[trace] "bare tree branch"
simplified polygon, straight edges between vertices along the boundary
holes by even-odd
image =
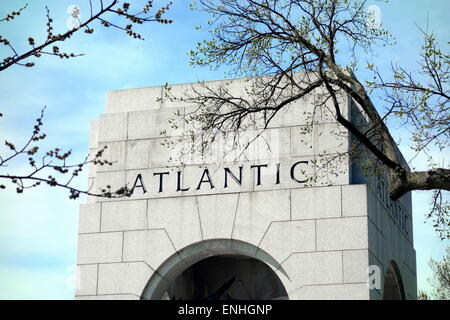
[[[357,79],[352,70],[356,65],[354,60],[349,66],[342,66],[337,61],[348,60],[348,52],[356,59],[356,47],[370,53],[376,44],[392,44],[392,38],[387,30],[369,23],[374,19],[366,10],[366,1],[271,0],[199,0],[198,9],[214,16],[208,26],[211,36],[190,52],[192,66],[220,67],[225,64],[230,70],[230,74],[254,79],[244,94],[233,94],[224,88],[195,91],[183,100],[199,105],[195,115],[189,115],[188,121],[201,123],[202,134],[209,137],[208,141],[214,141],[214,137],[229,131],[236,132],[252,125],[257,117],[262,117],[266,129],[279,110],[286,108],[306,95],[325,91],[324,101],[331,101],[335,120],[375,157],[374,165],[382,164],[388,176],[390,199],[395,201],[408,192],[414,190],[450,190],[449,168],[432,167],[426,171],[411,172],[401,155],[387,125],[388,118],[395,116],[410,124],[416,150],[425,152],[430,144],[437,144],[442,150],[447,149],[450,132],[448,105],[449,56],[441,51],[432,35],[424,32],[425,42],[422,48],[422,59],[419,69],[419,76],[426,76],[427,81],[420,81],[400,67],[393,67],[393,81],[384,81],[380,73],[376,72],[377,81],[369,82],[366,87]],[[368,124],[360,127],[343,114],[344,107],[338,96],[349,95],[355,108],[359,108],[368,120]],[[383,90],[388,107],[386,115],[380,116],[367,93],[372,90]],[[377,71],[370,63],[368,68]],[[348,46],[347,51],[343,50],[346,42]],[[314,106],[325,108],[323,104]]]
[[[38,142],[43,140],[48,136],[42,130],[44,113],[45,107],[37,119],[31,135],[21,148],[9,141],[4,142],[12,154],[6,155],[0,155],[0,181],[8,181],[16,186],[17,193],[23,193],[25,189],[29,189],[37,187],[42,184],[46,184],[53,187],[58,187],[69,190],[69,199],[76,199],[82,194],[93,196],[112,198],[116,198],[128,196],[132,195],[132,190],[125,186],[117,190],[111,190],[111,186],[107,186],[99,192],[95,191],[79,189],[73,186],[73,181],[87,165],[91,164],[96,165],[113,165],[110,161],[103,159],[103,154],[107,146],[97,151],[95,155],[87,156],[82,162],[70,163],[68,161],[73,152],[70,151],[64,152],[59,148],[55,148],[46,152],[38,159],[36,158],[39,152]],[[26,174],[13,174],[8,172],[13,161],[16,163],[19,161],[26,161],[30,168]],[[6,189],[6,184],[0,183],[0,189]]]
[[[99,1],[100,9],[94,13],[93,1],[89,1],[90,7],[90,17],[79,25],[64,33],[54,34],[52,24],[53,20],[50,15],[50,10],[46,6],[47,28],[47,37],[42,43],[37,44],[32,36],[28,38],[28,43],[31,48],[20,52],[6,39],[0,35],[0,42],[9,47],[12,51],[12,55],[5,57],[0,64],[0,72],[16,64],[27,67],[31,67],[35,65],[35,61],[21,62],[30,58],[40,58],[42,54],[48,54],[58,56],[61,58],[67,58],[79,56],[82,54],[68,53],[60,53],[58,46],[53,46],[51,51],[44,51],[44,49],[70,38],[75,33],[81,30],[88,34],[92,34],[94,30],[91,26],[94,22],[98,21],[105,27],[112,27],[123,31],[132,38],[142,39],[141,35],[133,30],[133,26],[142,24],[148,22],[155,22],[165,24],[169,24],[173,21],[163,18],[164,14],[169,10],[171,3],[161,7],[152,14],[150,10],[153,6],[153,0],[148,1],[143,9],[135,13],[130,12],[130,3],[117,0],[111,0],[107,5],[103,5],[103,1]],[[111,15],[106,17],[108,13],[112,13],[117,16],[121,17],[128,23],[122,26],[111,22]],[[8,16],[0,21],[9,21],[20,14],[27,6],[26,5],[19,10],[7,15]]]

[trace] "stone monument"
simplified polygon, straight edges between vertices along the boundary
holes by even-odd
[[[89,197],[87,203],[81,205],[79,219],[76,299],[201,299],[212,295],[225,283],[233,278],[232,284],[219,299],[417,299],[415,253],[413,241],[411,197],[409,193],[396,202],[389,201],[384,181],[369,186],[356,163],[345,157],[333,162],[334,170],[317,167],[317,160],[349,149],[350,138],[328,113],[314,114],[316,122],[309,134],[303,134],[309,111],[319,95],[314,93],[280,111],[261,135],[263,139],[255,140],[239,160],[221,144],[210,156],[194,157],[181,166],[174,163],[179,146],[186,137],[183,122],[174,128],[168,122],[175,114],[184,115],[196,106],[167,99],[164,93],[165,87],[154,87],[112,91],[107,94],[106,112],[91,124],[89,150],[91,154],[106,146],[105,157],[114,165],[90,167],[89,178],[93,190],[110,185],[112,190],[125,186],[134,187],[132,196],[116,199]],[[349,97],[341,97],[348,118],[355,122],[358,117],[357,109]],[[196,84],[172,85],[172,93],[181,94]],[[242,90],[244,80],[237,79],[227,83],[234,90]],[[207,82],[211,87],[223,85],[225,81]],[[167,139],[180,142],[169,147],[165,143]],[[251,137],[254,132],[250,130],[243,135]]]

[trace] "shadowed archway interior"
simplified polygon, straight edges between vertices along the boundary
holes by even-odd
[[[166,299],[199,300],[205,299],[210,300],[248,300],[287,299],[287,294],[283,285],[273,270],[264,263],[254,258],[240,255],[219,255],[204,259],[194,264],[179,275],[172,283],[164,296]]]

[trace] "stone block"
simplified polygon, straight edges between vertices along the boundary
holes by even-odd
[[[87,190],[94,193],[97,191],[96,182],[96,177],[89,177],[88,180],[88,185]],[[87,203],[93,203],[98,202],[99,198],[95,196],[88,195],[87,198]]]
[[[106,148],[103,152],[102,159],[106,160],[112,163],[111,165],[109,164],[101,165],[97,165],[97,172],[113,171],[124,170],[125,168],[126,151],[126,147],[127,143],[124,141],[119,141],[117,142],[99,143],[99,151],[106,146]]]
[[[379,202],[376,196],[372,190],[371,190],[369,185],[367,185],[367,201],[365,205],[367,209],[366,209],[369,220],[376,224],[381,231],[383,230],[383,226],[382,219],[383,212],[379,212]],[[364,212],[364,210],[357,209],[354,208],[350,210],[347,210],[349,215],[352,211],[358,210]],[[351,197],[350,193],[347,197],[349,198]]]
[[[291,221],[273,222],[271,223],[260,244],[260,248],[264,250],[280,263],[284,261],[290,255],[294,253],[315,251],[315,221],[311,220],[305,221]]]
[[[343,252],[343,271],[344,283],[356,283],[367,282],[368,280],[369,254],[367,250],[348,250]]]
[[[76,283],[75,294],[76,296],[87,295],[96,295],[97,287],[97,280],[98,264],[93,264],[91,265],[77,265]]]
[[[231,238],[232,231],[239,197],[239,194],[224,194],[222,195],[198,196],[197,199],[199,211],[201,226],[204,240],[218,238]]]
[[[127,294],[132,294],[138,297],[140,297],[145,287],[153,272],[144,262],[134,262],[130,263],[121,263],[101,264],[99,265],[98,286],[98,295],[107,294],[114,294],[118,295]]]
[[[114,113],[112,114],[101,114],[99,121],[99,129],[98,142],[122,141],[127,139],[128,113]]]
[[[157,101],[158,98],[161,98],[162,88],[160,85],[155,87],[137,88],[133,89],[117,90],[107,92],[106,101],[106,113],[115,113],[135,111],[144,110],[159,109],[162,103]]]
[[[97,165],[93,164],[95,163],[90,162],[88,165],[88,178],[95,177],[96,175],[97,169]],[[89,149],[89,159],[93,159],[94,158],[96,154],[98,149],[94,148],[96,149]]]
[[[81,204],[79,212],[79,222],[78,233],[91,233],[100,231],[100,223],[101,203],[90,203],[88,204]]]
[[[186,153],[189,147],[186,143],[186,139],[179,137],[170,137],[166,138],[151,139],[150,148],[150,161],[149,163],[151,168],[157,168],[169,166],[176,166],[181,164],[187,158]]]
[[[292,190],[292,213],[292,220],[311,219],[328,218],[341,217],[341,186],[331,186],[329,187],[317,187],[303,188]]]
[[[107,202],[102,204],[101,232],[113,231],[136,230],[145,229],[147,224],[147,200],[119,200],[121,201]]]
[[[104,263],[109,262],[120,262],[122,258],[122,232],[114,232],[110,233],[78,234],[78,255],[77,260],[78,264]]]
[[[329,124],[322,124],[314,126],[315,146],[316,146],[315,153],[318,154],[333,154],[341,152],[347,152],[349,145],[349,141],[348,134],[347,130],[337,123],[331,123]]]
[[[319,252],[295,253],[290,256],[283,262],[282,266],[287,273],[292,282],[292,286],[293,290],[306,286],[342,283],[342,252],[338,251],[333,251],[329,252]]]
[[[417,300],[417,287],[416,276],[415,272],[405,265],[403,263],[403,267],[401,271],[402,280],[404,285],[406,299],[411,300]]]
[[[307,300],[343,300],[341,299],[350,300],[368,300],[370,296],[368,287],[366,283],[359,284],[341,284],[313,286],[309,286],[303,287],[294,292],[290,294],[290,299]]]
[[[367,185],[346,185],[342,187],[342,212],[344,217],[359,216],[368,216],[368,202]]]
[[[160,138],[167,136],[178,136],[183,134],[184,124],[183,118],[177,115],[179,113],[182,115],[184,111],[180,108],[170,108],[168,109],[164,109],[141,111],[130,112],[129,115],[128,138],[131,140],[137,139]],[[177,127],[173,127],[174,123]]]
[[[290,192],[287,190],[280,190],[278,191],[265,191],[250,193],[242,193],[240,196],[232,237],[234,239],[248,242],[258,247],[264,234],[272,221],[282,221],[290,219]]]
[[[368,226],[367,217],[350,217],[352,218],[322,219],[317,220],[316,230],[317,238],[317,250],[338,250],[361,249],[368,249]]]
[[[377,257],[382,257],[379,253],[379,236],[378,231],[375,225],[370,221],[368,221],[368,245],[369,251]]]
[[[202,89],[203,83],[188,83],[184,84],[180,84],[170,85],[166,88],[162,87],[162,108],[171,108],[190,107],[195,106],[195,103],[189,102],[187,100],[192,97],[196,97],[195,91],[200,92],[207,92],[203,87]]]
[[[148,229],[158,229],[162,228],[166,230],[176,249],[179,250],[192,243],[202,240],[202,237],[198,209],[195,197],[186,197],[182,198],[150,199],[148,205]]]
[[[305,126],[298,126],[290,128],[291,134],[291,155],[294,157],[298,157],[313,156],[315,153],[315,143],[313,133],[309,127]]]
[[[261,161],[268,160],[275,161],[278,159],[290,158],[291,154],[290,135],[290,128],[275,128],[271,129],[267,129],[262,132],[259,130],[249,130],[243,133],[240,133],[240,146],[247,147],[244,153],[245,158],[251,161]]]
[[[348,185],[350,182],[350,161],[347,153],[343,153],[341,154],[327,154],[319,155],[315,156],[315,182],[317,186],[344,185]]]
[[[170,241],[165,230],[159,229],[156,230],[128,231],[124,233],[124,251],[123,258],[125,262],[130,261],[145,261],[154,271],[168,258],[175,252],[175,248]]]
[[[151,140],[133,140],[127,142],[126,165],[126,169],[146,169],[149,167],[150,157],[150,152]]]
[[[276,113],[270,121],[268,125],[269,128],[283,127],[290,126],[302,125],[311,119],[312,109],[306,103],[306,99],[301,99],[289,104],[278,111]],[[257,114],[257,122],[261,127],[264,123],[263,114]],[[272,112],[268,115],[272,116]]]
[[[126,171],[112,171],[110,172],[98,172],[95,181],[92,191],[96,193],[101,193],[101,189],[107,189],[109,185],[111,192],[115,192],[121,188],[125,187],[125,177]],[[97,202],[112,200],[107,198],[97,198]]]
[[[323,96],[323,92],[318,92],[309,97],[308,102],[314,106],[314,118],[317,122],[322,123],[327,123],[336,122],[336,113],[334,104],[331,98],[326,100],[329,96],[327,92]],[[350,101],[348,95],[344,94],[337,94],[337,99],[339,106],[341,115],[345,118],[349,120],[349,105]]]
[[[89,144],[88,148],[91,149],[95,149],[98,147],[99,131],[99,120],[94,120],[90,122],[89,139]]]

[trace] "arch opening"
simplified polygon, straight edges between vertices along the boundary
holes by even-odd
[[[287,299],[287,292],[275,272],[262,262],[254,258],[240,255],[218,255],[201,260],[194,264],[181,273],[170,285],[164,296],[166,299],[199,300],[257,300],[280,299]]]
[[[264,251],[248,243],[231,239],[212,239],[198,242],[190,245],[175,253],[164,262],[160,266],[153,274],[147,284],[140,299],[157,299],[207,300],[276,299],[288,299],[288,294],[278,274],[289,279],[279,263]]]
[[[395,262],[391,261],[387,270],[385,274],[384,281],[383,296],[383,300],[404,300],[405,298],[403,283],[401,277],[399,270]]]

